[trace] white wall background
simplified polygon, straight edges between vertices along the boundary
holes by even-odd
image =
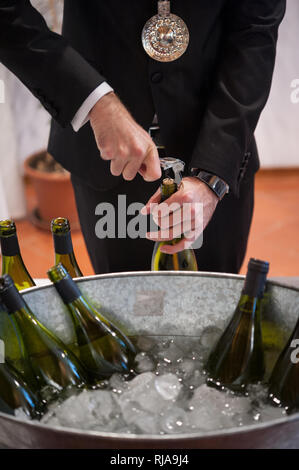
[[[22,84],[19,80],[0,64],[0,77],[3,81],[5,86],[5,103],[0,103],[0,219],[10,216],[16,218],[24,216],[25,212],[24,198],[21,174],[23,170],[23,161],[28,155],[45,147],[48,139],[50,117],[40,104]],[[292,103],[291,98],[292,89],[291,84],[295,79],[299,79],[299,0],[288,0],[287,12],[280,29],[277,57],[272,89],[268,103],[261,117],[256,133],[262,167],[290,167],[299,166],[299,103]],[[61,20],[63,0],[33,0],[32,2],[46,18],[49,25],[58,31]]]
[[[50,116],[21,82],[0,63],[0,79],[1,83],[0,92],[0,220],[10,217],[16,219],[24,217],[26,212],[22,174],[23,174],[23,162],[28,155],[46,147],[49,133]],[[60,29],[63,0],[32,0],[31,2],[45,17],[49,26],[56,31]]]
[[[288,0],[286,15],[280,28],[275,69],[270,97],[260,119],[257,129],[256,134],[262,167],[266,168],[273,167],[299,167],[299,0]],[[297,103],[291,102],[291,94],[295,95],[295,89],[291,87],[291,83],[297,79],[297,88],[298,92],[296,93]]]

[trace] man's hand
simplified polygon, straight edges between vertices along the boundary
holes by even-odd
[[[118,176],[122,174],[125,180],[133,180],[137,173],[141,174],[145,181],[154,181],[161,177],[161,171],[158,153],[155,145],[147,132],[142,129],[136,122],[115,94],[111,92],[101,98],[92,109],[90,112],[90,121],[101,156],[105,160],[111,160],[110,168],[111,172],[114,176]]]
[[[219,199],[207,185],[194,177],[187,177],[182,179],[182,182],[177,192],[170,197],[164,202],[164,210],[158,205],[161,200],[160,189],[151,197],[141,212],[144,215],[151,213],[155,222],[161,229],[157,232],[151,232],[147,233],[147,238],[153,241],[170,241],[178,237],[184,233],[185,237],[174,245],[164,245],[160,248],[162,252],[172,254],[183,250],[191,246],[208,224],[216,208]],[[178,206],[172,212],[169,206],[174,203]],[[184,204],[189,204],[189,210],[183,210]],[[202,211],[200,205],[195,203],[202,203]]]

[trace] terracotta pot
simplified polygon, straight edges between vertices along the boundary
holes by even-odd
[[[68,217],[72,230],[79,229],[79,223],[73,190],[69,173],[46,172],[34,168],[35,161],[47,152],[42,151],[33,154],[26,159],[24,163],[25,174],[32,185],[36,196],[37,206],[31,211],[30,216],[32,223],[42,229],[50,230],[50,223],[53,218],[60,217]]]

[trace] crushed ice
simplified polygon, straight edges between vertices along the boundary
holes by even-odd
[[[200,338],[180,337],[173,339],[161,339],[150,337],[139,337],[137,345],[141,351],[136,357],[136,376],[129,381],[119,374],[114,374],[103,388],[91,391],[85,390],[79,394],[71,396],[61,403],[52,405],[41,421],[45,425],[69,427],[85,430],[108,432],[146,434],[164,434],[204,432],[263,422],[283,417],[285,411],[264,404],[266,389],[260,385],[250,387],[248,396],[237,396],[230,392],[223,392],[207,386],[205,382],[205,377],[202,371],[204,362],[211,347],[219,337],[220,329],[208,327]],[[22,410],[16,410],[16,417],[26,418]]]

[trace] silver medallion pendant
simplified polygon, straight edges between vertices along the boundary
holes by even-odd
[[[150,57],[161,62],[170,62],[175,60],[182,56],[188,47],[189,41],[189,31],[184,21],[179,17],[170,12],[170,1],[162,0],[158,0],[158,14],[149,19],[145,25],[142,32],[142,43],[145,50]]]

